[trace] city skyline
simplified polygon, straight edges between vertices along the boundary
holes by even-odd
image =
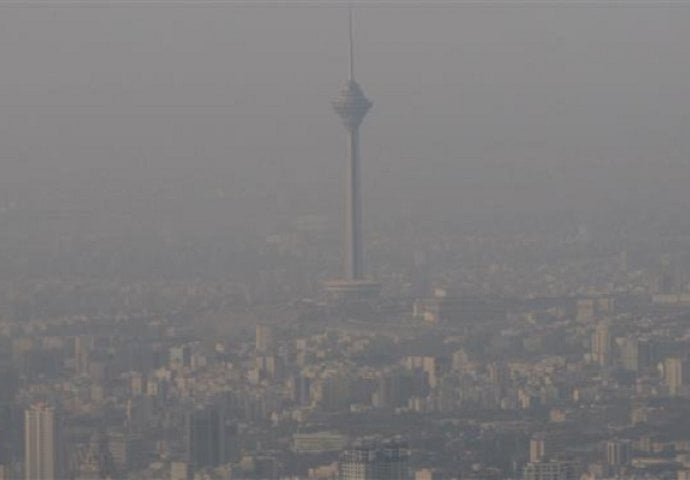
[[[690,8],[602,8],[602,3],[565,1],[575,8],[530,7],[551,2],[464,2],[465,7],[387,8],[380,1],[357,17],[347,8],[280,8],[233,8],[230,1],[126,0],[73,2],[71,8],[51,8],[49,0],[3,5],[0,28],[0,282],[0,480],[690,480],[690,271],[689,121],[687,42]]]

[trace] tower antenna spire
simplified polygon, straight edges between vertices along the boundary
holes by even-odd
[[[353,23],[353,9],[351,3],[348,7],[348,18],[349,40],[349,80],[354,80],[354,46]]]

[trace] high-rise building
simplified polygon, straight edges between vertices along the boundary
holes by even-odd
[[[331,297],[341,300],[364,299],[374,297],[378,294],[380,287],[376,282],[366,280],[364,273],[362,227],[361,172],[359,128],[365,116],[372,106],[372,102],[366,97],[355,78],[354,59],[354,48],[352,22],[352,13],[350,9],[349,22],[349,78],[332,106],[341,119],[347,131],[347,161],[345,218],[344,261],[344,279],[328,282],[326,288]]]
[[[20,447],[16,444],[16,440],[20,435],[19,430],[22,426],[20,421],[15,418],[14,400],[19,386],[19,378],[11,359],[10,343],[9,339],[0,340],[0,384],[3,388],[0,388],[0,465],[7,465],[6,474],[10,475],[11,470],[10,466],[14,464],[14,459],[19,453]]]
[[[669,396],[677,396],[682,394],[684,389],[688,384],[690,380],[690,366],[686,359],[675,357],[674,357],[664,359],[663,369],[664,377],[664,382],[668,389]]]
[[[225,433],[225,419],[221,408],[216,406],[207,406],[188,413],[188,458],[190,467],[194,471],[209,467],[216,467],[225,463],[226,458]]]
[[[131,468],[138,468],[146,464],[147,457],[144,445],[144,440],[142,436],[122,430],[112,429],[107,432],[107,446],[110,457],[117,472],[124,472]]]
[[[292,380],[292,399],[298,406],[307,406],[311,404],[311,379],[304,375],[301,374],[293,376]]]
[[[59,429],[54,408],[44,403],[36,403],[25,410],[24,430],[25,444],[25,459],[24,476],[26,480],[56,480],[62,478],[61,467],[61,462],[59,434]]]
[[[269,355],[260,355],[255,358],[255,368],[258,373],[259,379],[274,379],[280,372],[279,363],[275,356]]]
[[[409,356],[404,358],[403,363],[408,370],[421,370],[426,376],[429,387],[433,388],[437,387],[439,375],[439,366],[435,357],[429,356]]]
[[[84,335],[74,337],[74,354],[75,370],[78,375],[88,375],[90,353],[94,346],[94,337]]]
[[[620,362],[620,366],[625,370],[632,372],[639,372],[654,365],[654,344],[650,339],[628,336],[619,340]]]
[[[169,350],[169,359],[170,367],[175,368],[179,368],[184,367],[188,368],[192,366],[192,353],[190,345],[183,345],[181,346],[171,347]]]
[[[617,340],[620,354],[620,365],[625,371],[636,372],[639,370],[639,340],[634,337],[626,337]]]
[[[406,446],[396,443],[382,445],[358,446],[344,451],[340,459],[340,480],[405,480],[409,478],[408,460],[409,456],[409,450]]]
[[[646,369],[655,366],[657,354],[655,342],[650,338],[643,338],[638,340],[637,345],[637,362],[638,370]]]
[[[609,328],[606,323],[600,323],[595,329],[592,335],[592,344],[591,348],[593,360],[601,366],[608,366],[610,362],[611,340]]]
[[[530,462],[533,463],[541,462],[546,455],[546,438],[545,434],[541,433],[536,433],[530,440]]]
[[[627,440],[613,440],[606,442],[605,447],[607,474],[614,476],[618,476],[622,473],[621,469],[630,464],[631,458],[631,442]]]
[[[273,332],[271,327],[263,325],[257,325],[255,331],[255,348],[257,352],[264,353],[271,353],[273,348]]]
[[[420,370],[414,371],[395,371],[386,373],[379,378],[376,391],[372,397],[372,402],[374,406],[392,408],[406,406],[410,398],[414,396],[425,397],[429,394],[429,388],[428,379],[426,373]]]

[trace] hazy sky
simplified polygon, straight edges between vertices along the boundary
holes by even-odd
[[[338,207],[345,152],[344,132],[329,105],[346,76],[346,13],[341,8],[141,7],[87,8],[0,7],[0,203],[16,202],[39,207],[118,210],[179,208],[218,197],[236,205],[262,198],[278,211],[283,193],[295,201],[296,214]],[[366,204],[372,214],[413,206],[421,212],[459,209],[593,208],[630,203],[690,206],[690,6],[647,8],[475,8],[362,8],[357,13],[357,76],[375,105],[362,127]],[[315,201],[331,191],[326,203]]]

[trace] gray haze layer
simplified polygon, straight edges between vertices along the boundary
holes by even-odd
[[[53,214],[67,233],[136,232],[156,227],[172,233],[261,228],[308,214],[328,214],[339,223],[345,146],[342,130],[328,104],[346,77],[346,25],[342,8],[78,8],[3,8],[0,12],[0,205],[5,213],[21,209],[22,220],[51,235],[55,231],[43,220]],[[358,78],[376,105],[363,126],[362,153],[367,222],[411,212],[448,220],[466,212],[488,213],[543,210],[680,209],[689,206],[690,99],[690,8],[365,8],[357,14]]]

